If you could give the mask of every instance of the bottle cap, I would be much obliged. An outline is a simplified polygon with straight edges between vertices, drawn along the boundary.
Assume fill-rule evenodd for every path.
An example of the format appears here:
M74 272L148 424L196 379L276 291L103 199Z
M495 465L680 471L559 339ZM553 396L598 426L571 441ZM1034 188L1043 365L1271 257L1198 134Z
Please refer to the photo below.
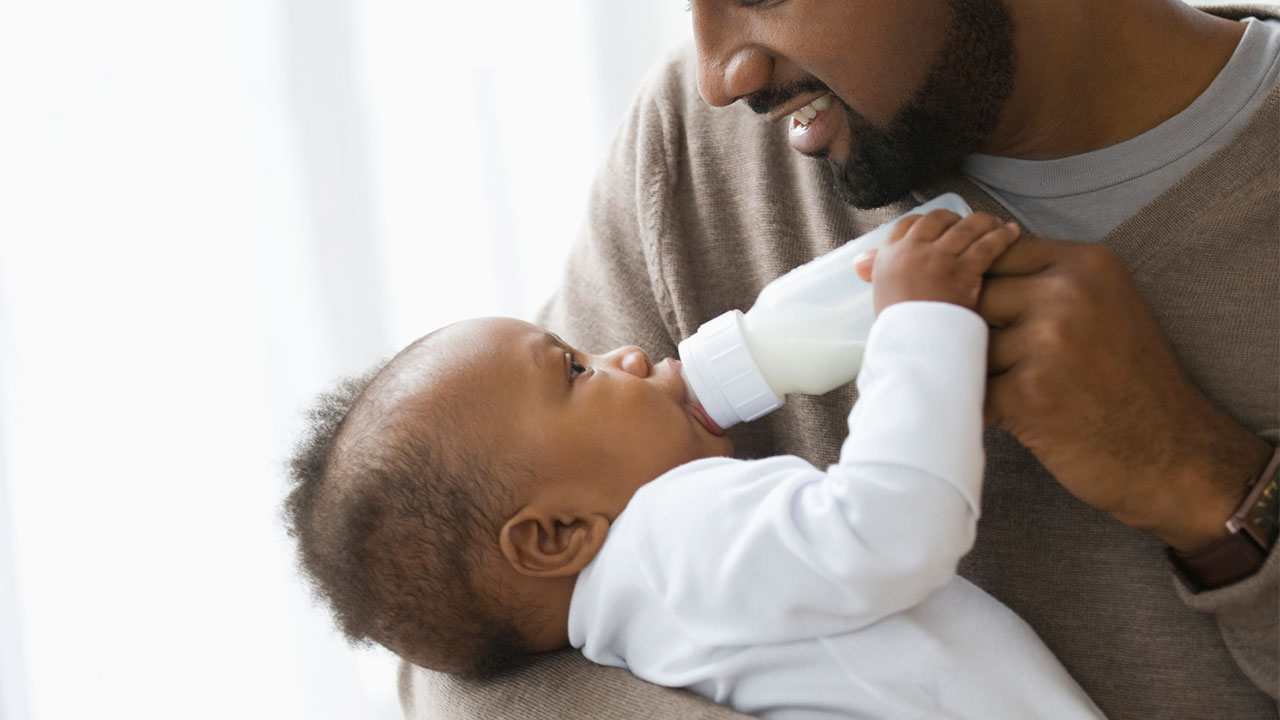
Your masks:
M693 393L711 418L722 428L753 420L782 406L784 400L775 394L766 381L750 352L742 332L743 312L732 310L704 323L695 334L679 343L678 352Z

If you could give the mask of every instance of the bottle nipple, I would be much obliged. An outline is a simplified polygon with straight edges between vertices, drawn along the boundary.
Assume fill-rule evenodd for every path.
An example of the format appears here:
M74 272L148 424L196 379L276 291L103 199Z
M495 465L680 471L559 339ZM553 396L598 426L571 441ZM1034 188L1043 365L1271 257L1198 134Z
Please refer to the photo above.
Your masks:
M679 363L679 374L685 390L685 401L691 404L701 406L701 404L693 390L693 386L688 375L684 363Z

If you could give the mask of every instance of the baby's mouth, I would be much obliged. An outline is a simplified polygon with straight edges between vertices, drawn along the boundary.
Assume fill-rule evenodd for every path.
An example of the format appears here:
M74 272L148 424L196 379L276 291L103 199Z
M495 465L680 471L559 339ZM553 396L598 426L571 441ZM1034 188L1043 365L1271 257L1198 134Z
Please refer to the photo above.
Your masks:
M718 436L724 436L724 431L709 415L700 403L687 402L687 404L691 409L698 421L712 434Z
M701 425L710 433L717 436L724 436L724 431L710 416L697 400L683 375L681 362L674 358L669 358L663 362L669 365L675 377L680 381L683 391L684 403L690 410Z

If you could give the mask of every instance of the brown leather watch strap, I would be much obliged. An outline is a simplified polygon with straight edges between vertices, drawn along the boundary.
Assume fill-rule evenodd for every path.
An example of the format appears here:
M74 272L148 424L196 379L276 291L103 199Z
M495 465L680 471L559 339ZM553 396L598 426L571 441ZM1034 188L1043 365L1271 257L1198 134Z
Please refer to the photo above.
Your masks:
M1196 592L1221 588L1250 576L1259 569L1266 559L1266 553L1242 533L1235 533L1203 549L1188 554L1169 548L1168 553L1171 562L1180 572L1191 588Z
M1167 552L1170 561L1195 592L1220 588L1246 578L1256 572L1264 563L1276 540L1277 485L1280 480L1280 450L1276 450L1266 468L1251 484L1244 501L1226 525L1229 536L1203 549L1192 552L1182 552L1170 548Z

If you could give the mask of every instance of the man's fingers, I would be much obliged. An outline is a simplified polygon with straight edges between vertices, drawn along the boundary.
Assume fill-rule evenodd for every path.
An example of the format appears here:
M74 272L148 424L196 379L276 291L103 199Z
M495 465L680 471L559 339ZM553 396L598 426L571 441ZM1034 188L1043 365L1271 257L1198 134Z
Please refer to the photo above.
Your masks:
M987 380L984 401L984 421L987 426L998 427L1010 432L1015 432L1010 423L1025 416L1028 400L1026 388L1029 381L1028 374L1033 372L1031 363L1016 363L1000 373L992 373Z
M1028 355L1028 347L1026 335L1021 326L1014 326L1009 328L992 330L989 335L988 356L988 374L992 376L1006 373L1014 367Z
M1038 278L1023 276L1011 276L1005 277L988 275L984 280L982 289L975 309L992 328L1004 328L1015 324L1030 308L1028 304L1032 287ZM1028 238L1024 237L1012 244L1006 252L995 261L996 265L1011 253L1016 251Z
M999 427L1004 428L1005 420L1008 416L1008 407L1011 400L1010 396L1011 378L1004 376L997 376L988 379L984 403L984 424L989 427Z
M1053 240L1030 235L1023 233L1018 243L1013 244L1006 252L995 260L988 271L989 275L1007 276L1028 275L1038 273L1049 267L1068 246L1075 244L1071 241Z

